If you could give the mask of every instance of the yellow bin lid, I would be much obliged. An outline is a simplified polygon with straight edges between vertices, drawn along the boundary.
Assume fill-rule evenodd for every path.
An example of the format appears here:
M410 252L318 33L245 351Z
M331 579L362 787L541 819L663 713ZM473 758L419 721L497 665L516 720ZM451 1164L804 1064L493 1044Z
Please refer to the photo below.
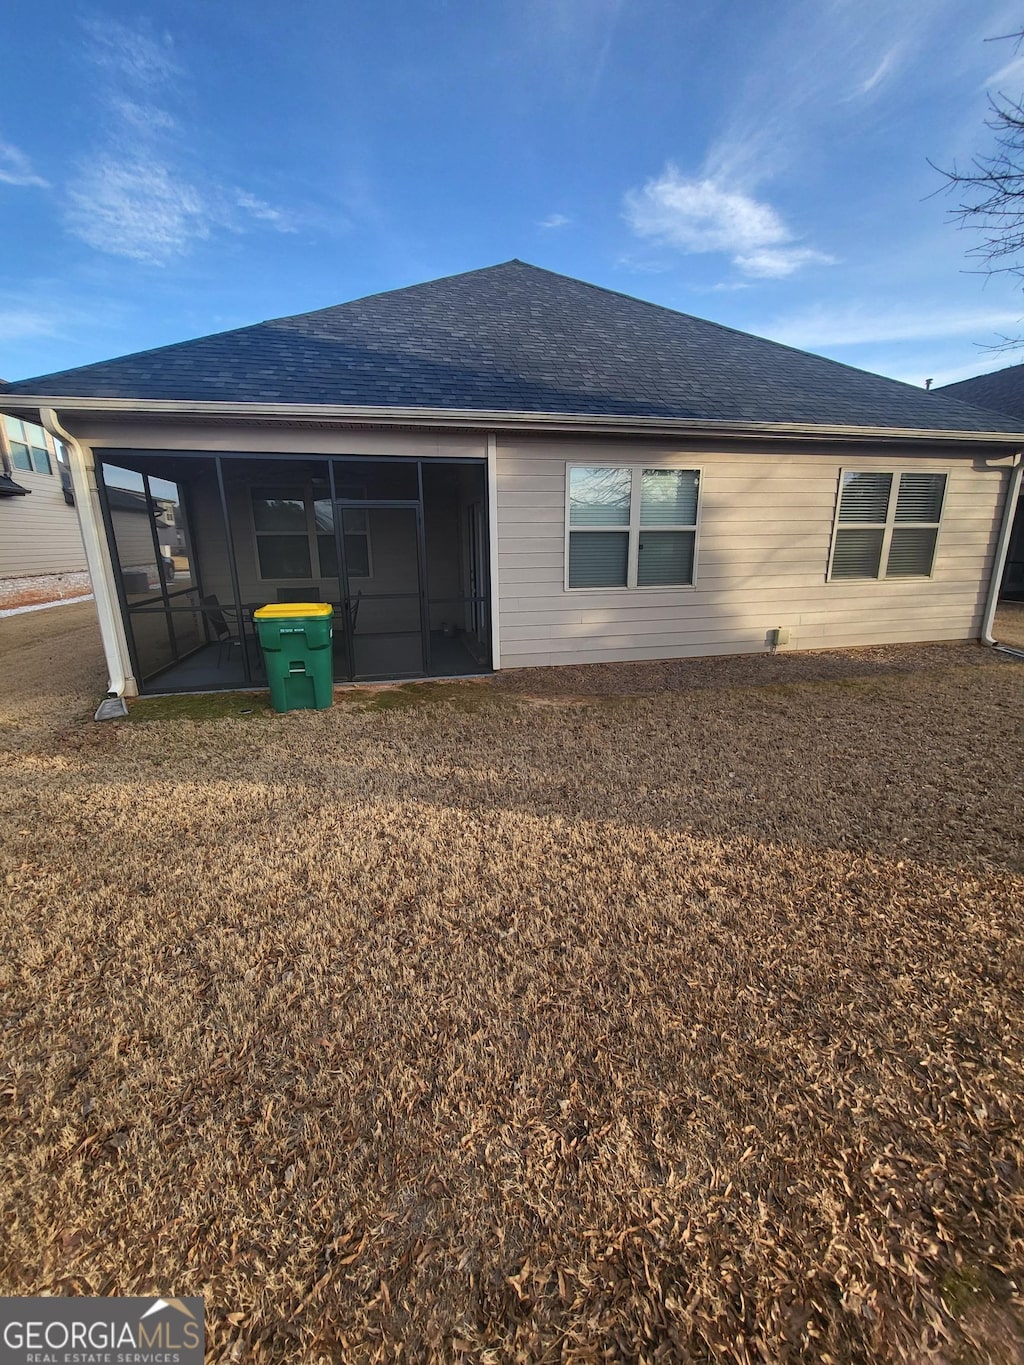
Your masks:
M264 605L253 612L254 619L264 620L330 616L333 612L333 606L329 603L278 603Z

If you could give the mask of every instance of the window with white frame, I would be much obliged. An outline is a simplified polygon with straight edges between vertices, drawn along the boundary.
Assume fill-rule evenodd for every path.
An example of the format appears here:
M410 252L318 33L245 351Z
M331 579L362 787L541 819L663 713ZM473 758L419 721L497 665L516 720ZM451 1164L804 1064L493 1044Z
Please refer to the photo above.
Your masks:
M864 579L926 577L932 574L947 477L944 473L852 471L842 470L840 478L829 571L829 579Z
M693 585L694 577L700 475L698 470L589 465L568 467L567 494L566 587L572 589L672 587Z
M251 494L259 576L266 580L331 578L338 575L338 570L332 501L328 498L315 497L311 486L252 487ZM349 578L367 578L371 576L369 525L367 509L346 507L341 510L346 565Z
M4 415L3 420L9 445L11 457L14 468L22 471L46 474L52 474L52 465L45 432L39 426Z

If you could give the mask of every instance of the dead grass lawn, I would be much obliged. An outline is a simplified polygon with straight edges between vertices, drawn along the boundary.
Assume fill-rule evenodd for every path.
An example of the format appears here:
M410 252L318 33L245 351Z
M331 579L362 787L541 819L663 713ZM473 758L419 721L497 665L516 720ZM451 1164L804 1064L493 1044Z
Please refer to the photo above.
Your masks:
M204 1294L212 1361L1021 1360L1024 1229L1022 665L977 649L892 650L616 670L510 675L485 684L349 694L329 713L186 716L98 727L85 719L103 684L89 606L0 621L6 751L0 759L0 982L3 994L0 1292Z

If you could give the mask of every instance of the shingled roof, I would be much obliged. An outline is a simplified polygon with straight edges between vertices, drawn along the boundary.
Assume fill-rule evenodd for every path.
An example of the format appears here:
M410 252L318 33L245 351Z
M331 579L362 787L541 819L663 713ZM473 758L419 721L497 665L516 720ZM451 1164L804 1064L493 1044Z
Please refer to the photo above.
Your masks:
M6 395L333 405L688 419L695 421L893 428L972 432L1017 430L1020 424L939 395L514 260L503 264L72 370L16 382L0 388L0 405Z
M1017 364L1000 370L943 386L933 391L955 399L1015 417L1020 421L1024 421L1024 364Z

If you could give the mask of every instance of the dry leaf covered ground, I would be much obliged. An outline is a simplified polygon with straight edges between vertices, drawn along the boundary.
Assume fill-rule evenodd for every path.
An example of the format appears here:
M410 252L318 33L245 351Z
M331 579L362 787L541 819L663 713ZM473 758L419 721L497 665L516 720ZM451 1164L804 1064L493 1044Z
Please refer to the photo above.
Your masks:
M502 676L490 682L341 693L333 711L277 717L249 697L137 705L129 722L96 726L86 719L103 683L90 606L0 621L5 752L0 762L3 1035L0 1292L204 1294L211 1361L1018 1360L1024 1350L1024 1088L1022 1084L1022 664L973 647L905 649Z

